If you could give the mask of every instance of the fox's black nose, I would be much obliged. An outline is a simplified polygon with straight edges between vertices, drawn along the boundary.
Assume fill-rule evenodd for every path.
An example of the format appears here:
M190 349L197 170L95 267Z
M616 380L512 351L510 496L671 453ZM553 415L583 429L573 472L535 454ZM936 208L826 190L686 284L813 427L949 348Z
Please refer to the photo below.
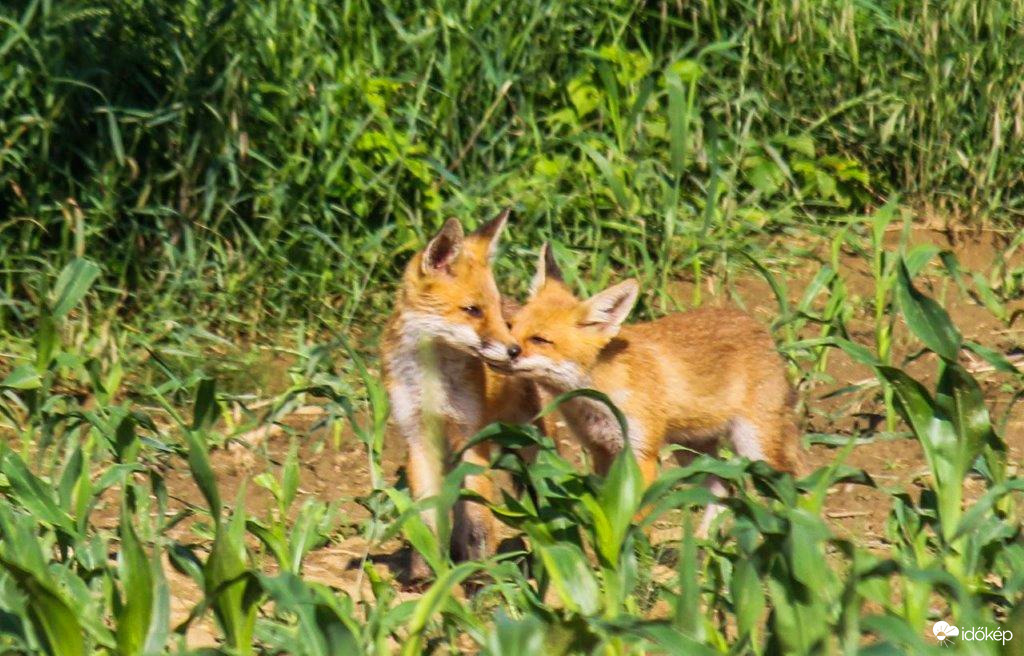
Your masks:
M512 345L507 348L508 355L511 359L515 359L521 352L521 348L517 345Z

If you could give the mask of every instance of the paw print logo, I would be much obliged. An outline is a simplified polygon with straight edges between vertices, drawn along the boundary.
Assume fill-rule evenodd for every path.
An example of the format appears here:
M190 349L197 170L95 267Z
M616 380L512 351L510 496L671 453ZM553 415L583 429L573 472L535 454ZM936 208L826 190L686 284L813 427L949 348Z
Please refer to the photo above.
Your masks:
M944 621L934 623L932 631L935 636L940 643L945 643L945 641L959 634L959 629L955 626L951 625Z

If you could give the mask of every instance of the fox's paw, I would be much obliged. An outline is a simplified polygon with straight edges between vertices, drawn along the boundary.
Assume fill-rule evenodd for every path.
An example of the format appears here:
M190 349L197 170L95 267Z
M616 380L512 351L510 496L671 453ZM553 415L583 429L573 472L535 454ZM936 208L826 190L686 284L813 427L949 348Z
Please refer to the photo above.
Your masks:
M404 588L411 591L422 591L428 587L434 577L433 572L422 556L414 550L410 550L410 555L407 569L401 582Z

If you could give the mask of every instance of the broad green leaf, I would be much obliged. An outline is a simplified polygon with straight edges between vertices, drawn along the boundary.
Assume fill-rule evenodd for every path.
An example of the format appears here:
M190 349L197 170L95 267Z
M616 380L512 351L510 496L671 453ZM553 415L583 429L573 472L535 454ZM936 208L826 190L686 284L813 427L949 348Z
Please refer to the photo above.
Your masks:
M817 272L811 282L805 290L801 298L798 308L801 312L809 312L815 299L821 291L827 288L830 282L836 275L831 266L826 264Z
M765 595L754 562L750 558L740 557L734 565L730 582L730 591L736 616L737 627L740 637L749 636L754 640L754 633L760 625L765 606Z
M356 653L360 647L357 638L360 632L360 626L355 616L350 599L346 596L342 597L336 592L323 585L315 583L311 585L317 602L315 608L315 617L317 632L327 644L327 655Z
M684 525L684 534L681 546L677 571L677 577L681 590L676 600L674 621L675 629L701 643L705 638L705 628L700 604L701 596L701 585L698 577L699 567L696 542L693 532L690 517L686 517Z
M39 316L35 338L36 348L36 366L39 371L42 372L49 368L58 344L59 338L55 321L50 314L44 313Z
M143 647L143 653L147 656L157 656L164 653L169 635L171 612L170 592L164 572L159 550L155 548L149 562L153 594L153 604L151 610L149 627Z
M489 442L507 449L518 449L553 444L550 439L540 434L536 427L532 425L521 425L502 423L498 422L487 425L475 435L454 455L456 459L461 459L462 455L474 446L483 442Z
M185 430L184 434L188 448L188 461L192 476L207 502L214 522L220 523L222 504L215 475L212 470L206 445L202 435L190 430Z
M867 348L850 340L838 337L821 337L797 341L783 350L798 350L823 346L833 346L839 348L855 361L866 366L874 367L880 364L879 359Z
M786 539L791 561L791 571L794 579L811 588L823 585L827 580L830 574L822 544L829 536L828 530L817 516L797 508L789 510L790 530Z
M155 606L154 585L150 563L131 523L131 518L125 502L122 506L119 530L121 545L119 556L119 568L123 594L123 602L117 613L116 636L119 652L126 656L143 654L151 623L155 620L153 612Z
M0 504L0 571L11 578L0 576L0 581L8 580L13 581L18 590L24 597L25 620L31 625L47 653L57 656L86 654L85 630L65 596L54 581L36 535L36 520L32 517L15 511L6 504Z
M403 647L402 654L406 656L418 656L421 652L422 635L431 617L448 601L455 601L452 592L454 587L476 572L486 567L486 563L478 562L466 562L458 565L444 572L418 601L408 623L409 636Z
M885 232L890 223L894 220L898 206L898 199L894 196L889 199L882 207L877 209L870 219L872 231L872 240L877 249L882 246Z
M57 499L60 507L78 510L74 503L74 493L82 478L85 467L83 451L81 445L77 445L67 458L57 488ZM88 475L86 471L87 483L89 483Z
M53 584L43 580L0 555L0 565L13 579L26 597L29 620L43 644L46 653L55 656L83 656L87 653L85 635L76 612L66 600L58 593Z
M535 544L534 549L549 576L556 591L567 608L585 615L591 615L597 612L600 606L600 589L585 554L575 544L564 542L555 544Z
M626 445L615 458L603 483L598 498L598 502L609 525L610 535L597 547L609 564L616 563L628 530L633 522L633 517L639 508L644 490L644 483L642 475L631 446L626 441Z
M117 426L114 432L114 450L118 460L123 463L131 463L136 460L141 445L135 430L136 426L135 419L132 414L126 413Z
M290 551L289 556L293 573L300 574L304 557L313 549L327 541L328 535L322 533L322 523L329 515L327 508L322 502L308 499L301 509L289 535Z
M921 293L913 284L905 261L901 261L898 270L897 295L904 318L911 331L930 349L945 359L951 361L956 361L962 342L962 338L950 319L948 313L931 298Z
M336 598L336 593L319 584L309 584L294 574L282 573L273 577L262 575L258 576L261 587L280 609L297 615L299 627L297 634L298 644L290 645L289 652L310 656L332 656L336 654L355 654L361 651L356 635L357 626L351 615Z
M81 301L100 272L100 268L90 260L83 258L76 258L65 267L60 274L54 288L51 293L52 308L51 315L54 319L60 319Z
M172 543L167 550L167 555L174 568L188 576L201 588L206 589L204 570L203 565L193 551L184 545L177 543Z
M227 644L243 655L253 653L254 646L253 635L257 610L258 592L253 584L247 564L247 555L244 538L245 530L245 516L243 500L244 485L239 494L234 513L230 521L217 523L215 538L211 552L204 569L207 599L211 600L215 616L226 637Z
M993 430L983 392L975 379L960 364L949 362L944 368L939 382L936 402L942 405L945 411L951 417L958 439L959 451L957 463L960 477L965 476L974 461L986 445L1005 452L1005 445Z
M939 485L951 482L950 476L955 470L951 459L956 445L956 435L948 418L941 416L930 395L922 385L903 371L893 367L879 366L878 370L884 379L893 385L897 398L900 402L898 407L903 417L921 443L933 474L937 474Z
M634 616L621 616L610 622L600 620L595 623L616 638L629 644L640 644L644 648L637 653L645 654L650 653L648 642L656 648L653 653L674 656L719 656L722 652L681 633L663 620L650 620L640 619ZM569 651L569 653L595 653L595 651L580 651Z
M769 196L777 192L785 182L785 177L778 165L769 159L758 156L753 156L745 159L743 173L752 186L764 195Z
M795 136L780 136L777 140L790 150L811 159L815 159L815 147L813 139L808 133L802 133Z
M912 278L918 275L940 250L936 246L929 244L922 244L911 249L906 256L905 260L910 277Z
M54 488L50 485L45 483L32 473L18 454L5 447L0 447L0 472L6 476L16 502L26 509L38 520L46 522L71 534L75 533L75 525L71 517L58 506L53 496Z
M220 415L220 408L216 399L216 383L214 379L205 378L200 381L194 403L192 431L208 430L217 421Z
M281 491L282 497L280 501L283 509L287 510L292 504L298 491L299 479L298 444L294 439L290 445L289 450L282 468L281 483Z
M665 83L668 96L668 111L670 144L670 159L673 173L678 180L685 172L691 115L691 108L688 102L684 79L677 71L683 62L677 62L665 73ZM692 84L698 76L690 74L688 82Z
M582 118L599 107L601 102L601 95L597 88L592 84L588 75L584 75L570 81L567 88L572 103L578 116Z
M246 522L247 530L261 541L266 549L274 556L281 570L292 572L294 568L290 555L288 542L284 534L284 527L279 525L269 526L255 519L251 519Z
M41 380L37 368L31 365L22 365L12 370L0 384L0 388L16 389L23 390L35 389L41 386Z
M994 486L987 490L983 496L972 503L970 507L963 514L952 538L954 540L962 536L970 534L975 531L981 522L990 517L994 506L1006 495L1024 491L1024 479L1013 479Z
M511 620L504 611L499 610L493 627L484 646L486 656L518 656L526 654L532 654L537 655L549 653L545 638L546 628L544 622L535 615L529 614L518 620Z
M961 449L954 425L950 418L944 415L923 386L900 369L879 365L878 370L881 376L891 384L898 402L897 407L901 415L911 428L921 445L930 470L935 481L935 491L939 500L939 509L944 537L950 538L961 515L962 480L970 463L965 464L964 457L966 451Z
M401 515L392 525L392 530L400 529L403 535L437 575L441 575L448 567L446 558L441 552L438 536L430 528L422 516L422 512L435 512L436 500L424 500L414 505L407 495L397 489L388 487L384 490ZM430 507L426 507L424 501L429 503L433 501Z

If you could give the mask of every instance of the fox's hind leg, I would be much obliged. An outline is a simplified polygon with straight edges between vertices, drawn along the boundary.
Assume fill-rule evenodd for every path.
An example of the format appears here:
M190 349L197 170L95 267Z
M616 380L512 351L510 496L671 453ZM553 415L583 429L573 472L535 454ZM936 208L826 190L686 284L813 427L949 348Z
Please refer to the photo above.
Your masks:
M737 454L753 461L762 460L778 470L799 476L801 468L799 445L799 432L793 419L787 410L767 414L754 419L737 418L732 423L731 441Z
M794 419L788 411L780 418L780 440L778 449L779 453L776 457L779 463L778 468L783 471L789 472L795 476L803 476L805 472L804 464L801 452L801 433Z
M674 435L669 434L669 442L685 448L674 451L673 455L680 466L686 466L699 456L705 454L715 455L718 450L718 437L713 437L697 440L685 434ZM701 539L706 538L714 521L725 508L722 504L712 502L706 507L695 535ZM711 475L706 479L705 484L715 497L722 498L728 495L729 491L725 483L717 476Z

